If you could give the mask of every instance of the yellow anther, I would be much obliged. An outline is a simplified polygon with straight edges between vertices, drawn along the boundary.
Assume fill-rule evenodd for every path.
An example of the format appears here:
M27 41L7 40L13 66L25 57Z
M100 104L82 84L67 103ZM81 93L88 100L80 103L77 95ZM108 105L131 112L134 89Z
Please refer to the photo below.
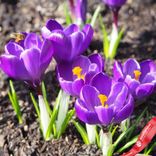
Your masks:
M78 66L77 66L75 67L74 67L72 71L74 76L75 75L76 75L78 79L83 79L83 81L85 76L82 74L82 68Z
M139 79L141 75L141 72L138 70L134 70L134 76L136 80L140 80Z
M104 104L106 105L103 107L108 108L109 107L108 104Z
M18 41L24 40L25 36L24 34L18 33L12 33L10 36L10 38L15 39L15 42L20 42Z
M108 99L106 95L102 94L99 94L98 97L99 98L102 105L103 106L107 108L109 107L107 106L109 105L105 104L106 103Z

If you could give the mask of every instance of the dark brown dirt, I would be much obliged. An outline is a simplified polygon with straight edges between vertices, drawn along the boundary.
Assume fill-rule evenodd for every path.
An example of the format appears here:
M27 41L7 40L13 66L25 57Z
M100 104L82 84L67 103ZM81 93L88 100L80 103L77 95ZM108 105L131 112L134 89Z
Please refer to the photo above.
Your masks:
M36 119L35 111L29 96L29 88L21 82L15 81L15 86L22 110L24 122L23 125L18 126L17 120L7 96L8 88L8 79L0 70L0 148L0 156L6 156L10 155L17 156L37 156L35 155L44 156L101 156L101 151L94 146L88 146L84 145L79 135L73 125L71 123L61 139L44 142L39 129L39 125ZM117 59L123 61L128 58L132 57L138 60L151 59L156 59L156 0L134 0L136 1L128 0L128 3L121 10L120 15L120 21L119 25L124 27L126 31L124 38L118 50ZM2 53L4 48L5 43L9 40L9 34L13 32L30 31L40 31L40 29L48 18L54 18L63 24L65 24L65 20L63 12L63 1L57 0L35 0L31 1L27 0L0 0L0 53ZM44 79L46 83L48 95L48 99L52 104L59 90L57 81L56 79L53 64L51 69L51 71L47 73ZM147 105L148 107L149 116L156 115L156 98L154 93L143 105L138 107L132 118L135 119L136 113L139 114ZM89 53L95 50L102 51L102 38L98 22L96 23L95 30L95 35L88 51ZM103 8L101 12L106 27L110 30L111 20L111 16L108 8L106 8L101 4ZM90 0L88 17L93 13L93 9L97 6L98 2L93 0ZM139 127L142 128L149 119L143 119L143 123L140 123Z

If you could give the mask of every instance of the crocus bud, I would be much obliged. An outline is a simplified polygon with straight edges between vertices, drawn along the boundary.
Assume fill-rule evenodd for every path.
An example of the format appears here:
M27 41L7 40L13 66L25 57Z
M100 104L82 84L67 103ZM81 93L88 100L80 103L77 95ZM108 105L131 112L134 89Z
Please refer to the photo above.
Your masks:
M127 0L103 0L105 4L106 3L110 8L114 9L118 9L127 2L125 1Z
M123 5L126 3L126 0L103 0L104 3L109 6L109 7L112 11L113 12L113 16L114 24L116 27L117 29L118 23L118 12L119 10L122 6Z

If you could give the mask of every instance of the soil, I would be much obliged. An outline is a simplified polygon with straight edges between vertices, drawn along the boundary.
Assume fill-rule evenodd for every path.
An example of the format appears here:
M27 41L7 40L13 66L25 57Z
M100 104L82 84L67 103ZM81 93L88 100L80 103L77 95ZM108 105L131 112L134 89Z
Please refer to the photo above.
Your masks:
M41 156L98 156L102 155L101 151L94 145L90 146L84 145L81 138L71 122L64 135L58 140L54 140L47 142L44 141L41 134L35 113L35 111L29 96L30 89L22 82L14 81L15 89L19 98L23 116L24 124L19 125L7 95L8 91L8 82L9 78L0 71L0 148L0 156ZM156 0L134 0L136 1L128 0L127 4L121 9L119 26L124 27L125 29L125 35L120 45L116 59L122 61L128 58L135 58L140 61L146 59L156 59ZM40 29L45 23L47 19L54 18L62 24L65 24L65 20L63 12L64 5L61 0L31 0L33 1L25 0L0 0L0 53L3 53L4 46L9 39L9 33L25 31L35 31L39 33ZM54 68L54 64L52 64L46 74L44 80L47 88L48 100L52 105L58 93L59 89L58 83L56 79ZM135 120L136 114L140 114L147 105L148 107L148 112L150 117L156 115L156 97L154 93L144 104L136 108L136 110L132 116L132 119ZM88 53L95 51L102 52L102 36L99 27L98 21L95 26L95 31L94 38L87 52ZM111 15L109 9L101 3L103 20L109 31L111 24ZM89 0L89 11L88 16L91 16L99 2L94 0ZM147 118L143 118L141 123L138 126L138 132L143 127L148 120ZM155 149L152 154L156 153ZM110 72L109 68L108 72Z

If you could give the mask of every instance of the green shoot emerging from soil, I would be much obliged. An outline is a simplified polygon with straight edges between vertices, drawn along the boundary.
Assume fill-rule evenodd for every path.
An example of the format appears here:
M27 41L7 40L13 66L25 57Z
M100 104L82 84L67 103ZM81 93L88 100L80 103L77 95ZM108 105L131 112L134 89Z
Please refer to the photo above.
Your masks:
M16 92L14 88L13 82L11 80L9 81L10 87L10 91L8 93L10 101L15 112L18 119L19 124L22 124L23 123L22 118L22 114L20 108L19 102L17 97Z

